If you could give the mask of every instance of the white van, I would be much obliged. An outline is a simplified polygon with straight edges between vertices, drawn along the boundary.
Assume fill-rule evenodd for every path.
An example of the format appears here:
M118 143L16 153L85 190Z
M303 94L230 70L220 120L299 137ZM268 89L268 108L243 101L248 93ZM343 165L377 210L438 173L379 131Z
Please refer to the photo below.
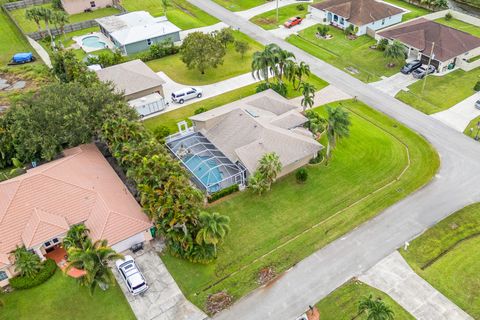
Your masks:
M194 88L192 87L190 88L184 88L175 92L171 94L172 101L175 102L182 104L187 100L189 100L195 98L201 98L202 96L202 89L198 88Z

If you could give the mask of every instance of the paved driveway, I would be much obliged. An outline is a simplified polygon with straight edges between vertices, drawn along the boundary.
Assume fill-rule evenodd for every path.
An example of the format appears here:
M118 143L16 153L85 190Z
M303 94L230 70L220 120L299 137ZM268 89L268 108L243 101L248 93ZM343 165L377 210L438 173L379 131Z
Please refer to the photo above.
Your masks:
M145 277L150 288L143 295L133 296L128 292L126 286L115 268L113 268L115 276L131 307L138 320L200 320L207 319L206 315L186 299L154 249L146 250L138 254L133 255L137 264Z
M444 123L454 129L460 132L463 132L470 122L472 120L480 115L480 110L476 109L474 105L476 101L480 99L480 92L477 92L468 98L464 100L449 109L430 115L434 118Z
M277 1L269 1L269 2L263 5L257 6L253 8L247 10L236 12L234 13L237 15L243 18L248 20L255 16L263 13L269 11L276 9L277 3ZM287 5L304 3L306 7L310 2L314 2L312 0L308 1L288 0L278 0L278 4L279 8Z
M389 77L376 82L371 83L370 85L387 94L393 97L401 90L408 90L407 87L419 80L410 75L405 75L399 72L399 73Z
M272 35L282 39L285 39L291 35L294 34L298 33L300 31L310 27L319 23L318 21L310 18L307 18L302 21L300 25L297 25L291 28L287 28L282 25L279 26L279 28L273 30L269 30L269 31Z

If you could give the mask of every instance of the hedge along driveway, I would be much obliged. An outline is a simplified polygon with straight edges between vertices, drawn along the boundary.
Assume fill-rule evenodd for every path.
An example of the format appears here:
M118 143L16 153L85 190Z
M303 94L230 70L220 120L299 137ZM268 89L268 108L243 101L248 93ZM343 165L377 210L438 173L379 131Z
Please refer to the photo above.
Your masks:
M296 184L294 174L286 176L275 183L271 191L260 197L248 191L237 194L210 207L209 211L217 211L230 217L232 231L220 248L218 261L209 265L195 265L173 257L167 254L162 257L168 268L187 297L202 309L208 295L225 289L237 299L257 287L256 279L259 270L267 266L273 266L278 273L283 272L302 259L369 219L429 181L438 168L439 163L438 156L427 142L408 129L357 101L343 101L344 105L351 111L352 120L351 137L340 141L329 166L319 165L307 166L309 177L305 184ZM317 112L325 112L324 108L317 108Z

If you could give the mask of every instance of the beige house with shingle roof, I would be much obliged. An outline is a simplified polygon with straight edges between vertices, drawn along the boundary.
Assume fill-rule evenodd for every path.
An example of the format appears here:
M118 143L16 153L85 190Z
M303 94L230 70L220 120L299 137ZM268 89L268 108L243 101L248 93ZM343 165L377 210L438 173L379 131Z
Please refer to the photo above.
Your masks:
M5 286L14 274L10 253L19 245L35 252L43 259L46 254L56 249L71 226L77 224L83 223L89 228L92 239L107 239L112 248L121 252L138 243L151 240L150 229L152 224L141 208L95 145L90 144L64 150L64 157L29 170L24 174L0 183L0 286Z

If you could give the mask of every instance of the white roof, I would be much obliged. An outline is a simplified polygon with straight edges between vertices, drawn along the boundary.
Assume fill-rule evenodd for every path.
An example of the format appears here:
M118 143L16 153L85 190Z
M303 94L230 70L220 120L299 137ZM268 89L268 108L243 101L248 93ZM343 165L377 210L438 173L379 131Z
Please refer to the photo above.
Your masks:
M181 29L168 21L166 17L159 17L155 18L145 11L137 11L117 16L112 16L96 19L97 22L114 38L122 45L125 45L170 34L181 31Z

